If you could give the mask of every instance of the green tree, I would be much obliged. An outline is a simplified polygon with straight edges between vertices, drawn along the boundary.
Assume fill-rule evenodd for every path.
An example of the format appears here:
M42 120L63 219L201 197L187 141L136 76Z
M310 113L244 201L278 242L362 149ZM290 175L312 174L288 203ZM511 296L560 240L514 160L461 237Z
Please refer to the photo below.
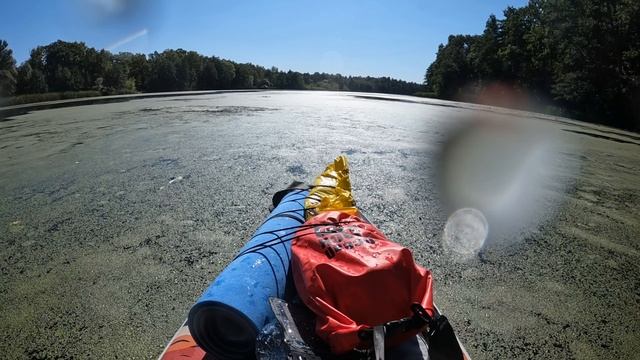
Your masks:
M128 67L129 79L133 79L136 90L141 91L147 90L145 88L150 72L150 67L146 55L142 54L120 53L115 56Z
M30 57L27 61L33 70L39 70L44 73L45 72L46 54L46 48L43 46L39 46L35 48L30 51Z
M293 89L300 90L305 88L304 80L302 74L289 70L286 74L286 88L289 89Z
M198 89L203 90L217 89L219 86L218 76L218 72L215 63L212 59L206 59L199 77L198 78Z
M429 67L425 76L425 82L428 88L439 96L446 98L455 98L459 96L464 88L477 79L477 73L474 68L470 57L471 49L479 38L479 36L461 35L450 35L446 45L440 45L438 51L435 61Z
M255 78L253 65L249 64L236 64L236 75L233 81L233 87L239 89L249 89L254 87L254 80Z
M476 41L469 53L469 58L470 64L477 74L480 82L479 85L499 80L504 76L500 64L498 57L498 52L503 42L501 28L501 24L494 15L491 15L486 23L484 32Z
M218 60L216 63L216 67L218 70L218 77L220 81L221 87L227 89L232 87L232 83L236 76L236 70L234 65L232 62L225 60Z
M175 90L192 90L196 88L198 75L202 70L203 57L194 51L186 51L182 49L178 49L174 53L176 65L176 75L178 83L178 88Z
M113 59L108 65L104 73L103 82L104 87L105 85L107 93L117 93L122 90L130 90L132 89L127 89L128 85L127 83L129 78L129 70L127 65L122 61L118 59Z
M462 35L450 36L447 43L440 46L435 60L427 69L425 76L425 85L439 96L445 98L458 98L464 89L480 89L496 81L512 87L513 92L525 91L536 101L547 99L554 105L563 107L571 115L587 120L633 129L640 129L640 60L640 2L633 0L530 0L527 5L519 8L510 7L505 10L503 20L491 16L487 22L483 34L478 36Z
M6 97L14 94L16 89L17 75L16 62L13 56L12 50L8 47L8 43L4 40L0 40L0 96Z
M20 66L16 76L18 80L17 91L21 94L51 91L72 91L92 89L108 94L139 91L175 91L199 89L239 89L262 88L297 89L316 89L354 91L373 91L403 94L412 94L422 89L420 85L390 78L350 77L339 74L313 73L302 73L290 70L285 72L273 67L269 69L249 63L242 64L213 57L206 57L192 51L168 49L160 53L156 52L148 55L127 53L113 54L105 50L97 50L79 42L65 42L60 40L44 46L38 46L32 50L30 58Z
M555 62L552 95L562 104L581 113L587 120L603 122L618 126L640 129L640 114L633 109L640 91L638 79L640 75L640 26L638 21L640 14L640 4L636 1L613 0L599 1L578 0L570 3L566 1L548 4L549 22L553 25L551 33L553 40L560 52Z
M45 67L45 74L50 91L76 91L89 88L93 85L93 81L87 67L88 49L84 43L80 42L65 42L59 40L50 44L45 47L46 58Z
M17 85L16 94L44 93L48 90L46 82L44 75L40 69L33 69L28 61L22 64L18 69L17 78Z
M178 89L178 80L176 74L176 68L175 63L166 52L160 53L155 52L149 56L150 68L150 75L148 80L147 87L150 91L173 91Z

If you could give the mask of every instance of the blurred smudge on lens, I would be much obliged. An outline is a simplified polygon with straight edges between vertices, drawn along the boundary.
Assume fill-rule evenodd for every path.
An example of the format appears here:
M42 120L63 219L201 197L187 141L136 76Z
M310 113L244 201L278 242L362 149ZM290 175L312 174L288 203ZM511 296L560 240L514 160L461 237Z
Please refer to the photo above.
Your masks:
M526 232L533 232L546 221L553 218L553 214L561 207L563 191L557 191L568 187L567 178L573 178L579 166L574 162L567 162L561 151L565 139L560 140L559 136L545 125L532 121L526 121L513 115L488 115L477 112L474 117L458 123L464 124L455 128L449 129L438 155L437 183L444 210L449 214L455 214L458 209L472 208L483 215L490 229L480 247L498 244L511 244L526 238ZM454 249L461 247L467 252L466 246L476 247L477 243L451 245L445 234L443 241ZM453 240L460 241L454 235Z
M445 249L464 260L476 256L483 246L489 231L489 224L481 211L471 208L464 208L456 211L449 217L446 223L443 234L443 244Z

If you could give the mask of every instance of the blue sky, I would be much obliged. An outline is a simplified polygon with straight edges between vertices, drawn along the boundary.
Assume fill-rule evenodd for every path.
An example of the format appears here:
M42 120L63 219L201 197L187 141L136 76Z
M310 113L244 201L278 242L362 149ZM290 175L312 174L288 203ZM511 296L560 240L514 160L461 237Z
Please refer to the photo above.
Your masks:
M114 52L125 51L149 53L170 48L182 48L237 61L305 72L325 72L353 75L389 76L406 80L422 82L426 67L433 61L439 44L445 42L449 34L476 34L482 32L487 17L492 13L500 17L507 6L523 6L526 0L483 0L445 1L415 0L383 1L283 1L250 1L88 0L10 1L3 5L3 15L0 24L0 38L8 41L19 63L27 59L31 48L58 40L81 41L92 47L110 49Z

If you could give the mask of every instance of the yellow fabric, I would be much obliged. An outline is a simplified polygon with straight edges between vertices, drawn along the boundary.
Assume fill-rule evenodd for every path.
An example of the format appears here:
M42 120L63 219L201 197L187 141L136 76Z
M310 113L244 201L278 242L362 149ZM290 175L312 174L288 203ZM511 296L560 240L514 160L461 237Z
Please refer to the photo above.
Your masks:
M348 162L346 156L340 155L330 164L326 168L315 180L309 195L305 201L306 217L308 219L324 211L331 211L338 210L356 215L358 211L355 204L351 191Z

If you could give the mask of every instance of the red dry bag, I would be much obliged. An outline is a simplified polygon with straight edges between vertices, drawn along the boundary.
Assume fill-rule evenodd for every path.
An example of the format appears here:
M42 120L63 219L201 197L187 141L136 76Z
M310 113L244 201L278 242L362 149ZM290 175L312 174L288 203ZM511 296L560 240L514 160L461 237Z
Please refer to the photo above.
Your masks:
M356 216L337 211L327 211L311 218L298 231L292 245L292 266L294 281L299 295L303 301L316 315L316 333L329 344L333 353L340 354L356 349L372 348L372 341L367 335L376 326L412 317L412 304L420 304L431 317L435 314L432 299L432 279L431 272L415 263L410 250L389 240L373 225ZM386 338L386 342L391 346L416 335L422 328L410 328Z

